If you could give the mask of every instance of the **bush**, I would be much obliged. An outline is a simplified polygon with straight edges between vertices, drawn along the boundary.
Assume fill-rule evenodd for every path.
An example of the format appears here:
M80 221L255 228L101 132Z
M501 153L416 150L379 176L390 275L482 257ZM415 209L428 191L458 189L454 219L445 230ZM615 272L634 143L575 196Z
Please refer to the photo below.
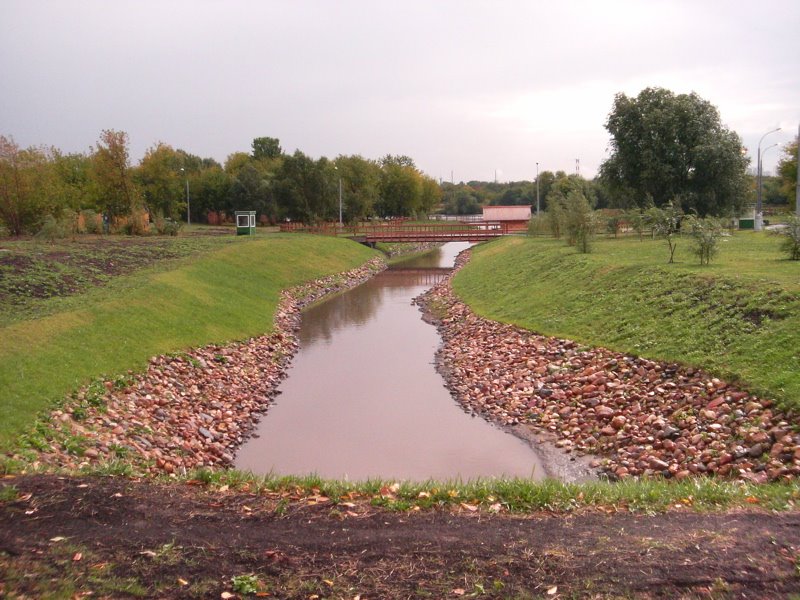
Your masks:
M159 235L164 235L177 236L183 226L183 222L164 217L163 214L156 214L153 223Z
M70 236L73 232L73 223L71 217L57 219L52 215L46 215L40 229L36 234L36 238L41 238L51 242L57 239L62 239Z
M790 260L800 260L800 216L793 215L788 219L785 227L780 231L784 238L782 245L782 250L788 254Z
M78 218L78 233L97 234L103 234L103 220L102 215L92 210L82 210Z

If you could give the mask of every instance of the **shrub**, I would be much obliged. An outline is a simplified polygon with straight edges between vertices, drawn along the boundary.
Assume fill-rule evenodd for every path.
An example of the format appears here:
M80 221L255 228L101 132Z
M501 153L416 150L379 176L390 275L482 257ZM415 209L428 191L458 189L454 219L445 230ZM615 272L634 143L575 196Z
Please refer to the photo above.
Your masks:
M782 245L782 250L788 254L790 260L800 260L800 216L793 215L789 218L785 227L780 231L784 238Z
M157 213L154 219L153 223L159 235L164 235L177 236L183 226L183 222L164 217L163 214Z
M70 236L73 232L73 225L71 217L58 219L51 215L46 215L39 230L36 235L37 238L41 238L51 242L56 239L62 239Z
M103 220L102 215L92 210L82 210L79 216L79 232L91 234L103 234Z

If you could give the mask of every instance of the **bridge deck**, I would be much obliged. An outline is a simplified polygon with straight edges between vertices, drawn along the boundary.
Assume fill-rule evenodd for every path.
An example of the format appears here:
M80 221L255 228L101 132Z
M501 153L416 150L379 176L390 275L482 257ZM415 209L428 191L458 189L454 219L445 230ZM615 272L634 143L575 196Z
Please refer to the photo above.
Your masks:
M304 226L292 223L280 225L281 231L291 231L325 235L352 237L358 241L370 243L381 242L436 242L463 241L478 242L495 238L507 234L508 230L505 224L494 222L477 224L455 223L444 223L417 225L395 224L364 225L346 226L340 227L336 224L327 224L319 226Z

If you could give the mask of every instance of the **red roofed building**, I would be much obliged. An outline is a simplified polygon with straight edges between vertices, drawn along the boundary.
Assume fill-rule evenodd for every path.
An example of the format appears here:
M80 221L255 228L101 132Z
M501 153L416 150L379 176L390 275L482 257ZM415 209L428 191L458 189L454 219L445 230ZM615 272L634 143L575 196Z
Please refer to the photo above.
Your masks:
M511 206L483 206L483 218L484 222L498 222L506 228L509 233L523 233L527 231L528 225L531 218L531 205L515 205Z

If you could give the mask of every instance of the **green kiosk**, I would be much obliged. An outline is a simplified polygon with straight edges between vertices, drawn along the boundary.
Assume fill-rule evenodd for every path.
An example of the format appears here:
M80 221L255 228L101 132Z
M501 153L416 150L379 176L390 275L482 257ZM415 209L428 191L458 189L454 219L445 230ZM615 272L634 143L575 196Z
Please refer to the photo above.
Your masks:
M235 211L236 227L236 235L254 235L256 230L256 211Z

